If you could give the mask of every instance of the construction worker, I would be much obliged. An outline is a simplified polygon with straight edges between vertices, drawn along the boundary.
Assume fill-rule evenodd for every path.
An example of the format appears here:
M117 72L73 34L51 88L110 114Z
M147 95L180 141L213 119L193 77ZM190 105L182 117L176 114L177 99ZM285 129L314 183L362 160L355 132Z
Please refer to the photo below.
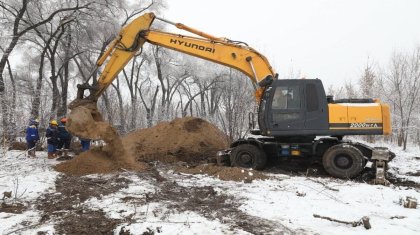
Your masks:
M28 153L28 157L35 157L36 145L36 144L39 140L38 124L39 124L38 120L36 119L31 119L29 125L26 130L26 138Z
M60 119L60 123L58 127L58 137L59 139L57 147L58 155L60 155L64 154L64 156L68 156L68 153L70 148L71 140L72 136L71 135L67 130L65 126L67 119L68 118L64 117Z
M51 120L50 123L49 127L47 128L46 133L48 148L48 158L51 159L56 157L57 153L58 135L58 124L56 120Z

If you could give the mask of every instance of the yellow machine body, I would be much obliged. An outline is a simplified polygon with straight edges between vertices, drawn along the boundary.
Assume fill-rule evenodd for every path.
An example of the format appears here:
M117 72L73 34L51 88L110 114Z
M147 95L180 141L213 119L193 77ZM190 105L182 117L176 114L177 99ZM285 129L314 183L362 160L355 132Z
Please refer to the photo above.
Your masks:
M391 123L389 105L381 103L377 101L378 102L372 103L338 103L328 104L329 114L329 127L331 131L345 131L345 130L369 132L370 131L379 135L378 130L384 135L389 135L391 132Z

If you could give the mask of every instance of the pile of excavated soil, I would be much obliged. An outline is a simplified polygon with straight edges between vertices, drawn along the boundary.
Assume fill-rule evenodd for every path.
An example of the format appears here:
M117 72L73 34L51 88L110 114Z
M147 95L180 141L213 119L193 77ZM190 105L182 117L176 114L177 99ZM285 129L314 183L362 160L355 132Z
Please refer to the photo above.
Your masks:
M126 152L135 157L137 161L147 162L150 161L159 161L167 163L172 163L180 161L191 164L208 163L210 158L214 158L217 151L224 149L228 146L227 137L216 127L203 119L190 117L178 118L170 122L162 122L151 128L138 130L127 135L123 138L123 142Z
M129 134L121 139L116 130L108 123L103 121L99 113L93 104L86 105L73 108L68 118L67 129L76 136L89 139L100 139L106 141L106 146L99 148L94 148L81 154L69 161L56 166L56 170L73 175L82 175L98 173L107 173L116 171L122 168L130 170L143 171L148 168L145 162L155 161L159 161L167 163L172 163L180 161L190 163L191 165L208 162L210 158L214 158L217 151L226 148L228 145L226 136L216 127L203 119L189 117L176 119L170 122L162 122L151 128L138 130Z
M79 176L91 174L104 174L118 171L122 168L124 169L136 171L145 171L148 169L148 165L144 163L134 162L133 160L132 164L128 164L125 162L120 162L116 161L111 157L107 155L107 153L100 149L93 149L82 153L73 159L69 161L56 165L55 168L57 171L73 175Z
M22 151L27 150L27 144L26 142L14 141L10 143L8 147L8 150L20 150ZM42 151L44 150L40 144L37 144L36 147L36 151Z
M269 177L263 173L258 171L255 171L251 169L246 169L234 167L230 167L218 166L214 164L205 164L192 167L181 167L175 170L178 172L189 174L205 174L227 181L243 181L246 183L250 183L254 180L258 179L261 180L268 179Z
M73 108L68 118L66 127L73 135L88 139L100 139L105 141L107 145L102 148L95 148L81 154L69 161L60 164L56 166L56 170L65 173L73 175L82 175L98 173L108 173L116 171L122 168L131 170L144 171L148 167L143 163L136 162L135 159L124 151L122 140L115 129L109 123L102 121L102 119L94 104L85 105Z
M67 130L76 136L88 139L99 139L103 140L107 143L107 147L104 150L108 156L112 157L116 160L123 161L127 160L128 157L124 151L124 148L122 148L122 141L120 137L115 128L111 126L108 122L103 121L101 116L93 104L73 108L68 118L66 125Z

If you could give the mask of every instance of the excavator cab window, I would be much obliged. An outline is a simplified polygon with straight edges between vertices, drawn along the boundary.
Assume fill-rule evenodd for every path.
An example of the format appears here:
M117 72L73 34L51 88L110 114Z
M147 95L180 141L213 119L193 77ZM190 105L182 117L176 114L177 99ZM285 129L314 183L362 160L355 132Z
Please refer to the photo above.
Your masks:
M282 87L277 87L273 99L272 108L275 109L296 109L300 108L301 103L300 102L299 86L280 86Z
M303 93L302 84L298 82L292 81L286 81L278 80L273 83L273 93L270 98L269 104L269 108L268 123L272 130L280 129L285 130L292 130L299 129L303 128L304 119L303 106Z

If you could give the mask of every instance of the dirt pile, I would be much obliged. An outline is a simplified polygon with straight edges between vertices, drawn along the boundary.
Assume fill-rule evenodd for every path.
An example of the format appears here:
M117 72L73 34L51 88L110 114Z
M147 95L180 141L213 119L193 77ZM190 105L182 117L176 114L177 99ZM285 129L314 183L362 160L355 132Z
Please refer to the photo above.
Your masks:
M112 157L116 160L125 161L129 160L124 151L124 148L122 148L122 141L120 137L115 128L114 128L107 122L103 121L101 115L97 110L95 104L88 104L88 105L76 107L77 108L72 109L67 122L66 127L73 135L84 138L89 139L99 139L103 140L107 143L107 147L104 150L108 156Z
M27 150L27 143L25 142L18 141L15 141L11 142L8 146L8 150L19 150L23 151ZM42 151L44 150L41 145L42 144L37 144L36 147L36 151Z
M67 123L67 129L76 136L89 139L103 139L106 143L105 147L95 148L81 154L69 161L56 166L56 170L73 175L83 175L97 173L107 173L115 171L122 168L130 170L143 171L149 168L145 162L155 161L159 161L167 163L172 163L181 161L189 163L191 165L209 162L209 158L214 158L217 151L225 148L228 146L226 137L218 128L202 119L189 117L176 119L170 122L162 122L151 128L143 129L133 132L122 138L118 134L116 130L108 123L103 121L95 105L91 104L73 108Z
M181 167L175 170L178 172L190 174L205 174L227 181L243 181L246 183L250 183L256 179L264 180L270 178L261 172L250 169L246 169L234 167L230 167L218 166L214 164L205 164L194 167Z
M60 172L66 173L72 175L79 176L91 174L104 174L112 172L116 172L122 168L127 170L140 171L144 171L149 168L147 164L139 162L132 161L130 164L125 161L117 161L113 158L108 155L107 156L107 152L100 149L93 149L82 153L73 159L67 162L64 162L55 166L55 169Z
M213 158L218 150L225 149L228 145L226 136L216 127L203 119L190 117L174 119L172 122L162 122L151 128L138 130L129 134L123 138L123 142L126 152L135 157L137 161L145 162L158 160L167 163L171 163L181 161L191 164L196 164L206 162Z
M108 122L104 122L94 103L93 103L73 108L68 118L66 126L69 131L74 135L82 138L91 139L99 139L103 140L107 143L104 147L92 149L79 155L75 158L67 162L65 162L56 166L56 170L73 175L82 175L98 173L107 173L115 171L122 168L132 170L137 170L139 171L147 169L147 165L136 162L132 156L127 154L124 150L122 139L117 132Z

